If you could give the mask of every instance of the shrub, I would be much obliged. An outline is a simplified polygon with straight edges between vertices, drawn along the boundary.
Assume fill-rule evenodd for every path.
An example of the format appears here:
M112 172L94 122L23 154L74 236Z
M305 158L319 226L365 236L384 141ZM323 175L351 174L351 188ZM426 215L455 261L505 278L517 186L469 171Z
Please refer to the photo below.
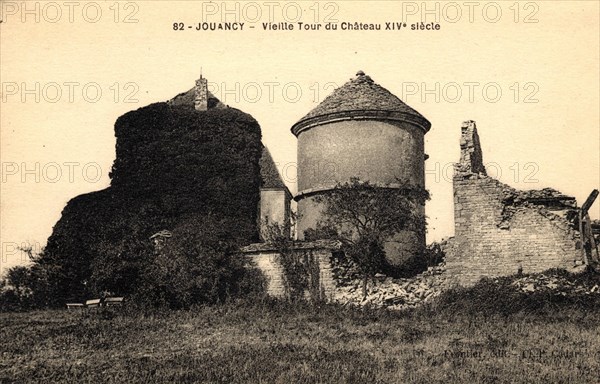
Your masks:
M538 290L531 292L523 292L513 282L521 276L514 275L492 279L484 278L472 287L455 287L444 292L435 302L434 309L447 315L463 315L477 317L507 316L519 313L542 315L550 314L559 309L591 311L600 311L600 294L583 294L574 290L559 289L555 290ZM550 270L542 273L546 275L552 275L566 280L570 286L590 286L600 283L600 277L595 273L571 274L563 270Z
M15 266L8 270L5 278L0 280L0 311L21 311L30 309L34 307L35 303L34 293L32 289L34 282L34 278L32 274L32 270L26 266Z
M422 257L427 267L431 267L441 264L445 259L445 254L440 244L436 242L433 242L426 247L423 253Z
M172 232L172 236L161 249L154 254L141 272L138 286L134 294L136 301L155 307L188 308L196 304L209 304L220 303L243 295L242 286L255 285L252 294L259 294L264 283L254 271L248 269L244 258L236 252L240 244L230 230L235 227L226 219L210 215L206 216L191 216L184 219Z

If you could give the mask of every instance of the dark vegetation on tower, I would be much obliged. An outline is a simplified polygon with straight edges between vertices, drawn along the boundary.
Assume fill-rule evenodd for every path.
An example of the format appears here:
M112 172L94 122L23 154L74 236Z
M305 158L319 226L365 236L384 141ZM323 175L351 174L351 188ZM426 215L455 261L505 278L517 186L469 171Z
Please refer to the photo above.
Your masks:
M79 300L106 292L122 295L131 295L142 289L153 290L143 283L145 278L157 280L157 255L149 239L156 232L167 229L174 233L163 253L168 254L177 251L186 255L181 263L170 267L174 274L194 264L203 265L205 276L209 268L224 268L232 261L227 257L241 245L257 240L256 221L260 182L259 160L263 151L260 126L251 116L234 108L215 108L199 111L194 108L193 99L184 93L167 103L156 103L122 115L115 124L116 156L110 175L112 184L104 190L77 196L68 202L48 241L47 246L31 270L44 274L46 296L35 299L50 305L62 305L69 300ZM164 303L170 305L168 279L158 291ZM183 241L182 235L196 231L195 235ZM187 251L184 245L185 241L192 243ZM203 271L196 271L196 276L202 276Z

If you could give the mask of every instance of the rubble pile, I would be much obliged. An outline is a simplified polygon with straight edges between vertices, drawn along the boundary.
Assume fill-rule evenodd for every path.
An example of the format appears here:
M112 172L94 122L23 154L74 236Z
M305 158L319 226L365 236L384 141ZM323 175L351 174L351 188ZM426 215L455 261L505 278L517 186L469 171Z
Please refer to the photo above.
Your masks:
M516 287L519 291L527 293L532 292L551 292L557 295L567 296L574 295L581 295L600 294L600 285L597 283L588 284L581 282L574 281L563 276L547 273L542 273L540 274L518 277L511 283L511 286Z
M411 278L392 278L378 273L374 278L367 281L367 296L363 299L363 280L354 268L342 268L337 264L338 272L333 274L338 284L335 295L334 301L346 305L382 307L395 310L413 308L438 296L442 293L445 283L445 265L442 263L429 269L421 274ZM346 273L340 273L343 269Z
M340 264L336 265L340 279L334 278L338 285L335 292L334 301L343 305L366 306L399 310L414 308L432 300L451 287L452 281L446 271L445 263L443 262L412 278L394 278L379 274L367 281L367 295L363 299L363 280L351 263L346 262L345 266L351 266L351 268L343 268ZM550 270L543 273L519 276L493 278L492 281L500 286L504 284L508 284L519 292L528 293L538 292L571 297L575 296L600 295L600 280L587 280L576 275L570 275Z

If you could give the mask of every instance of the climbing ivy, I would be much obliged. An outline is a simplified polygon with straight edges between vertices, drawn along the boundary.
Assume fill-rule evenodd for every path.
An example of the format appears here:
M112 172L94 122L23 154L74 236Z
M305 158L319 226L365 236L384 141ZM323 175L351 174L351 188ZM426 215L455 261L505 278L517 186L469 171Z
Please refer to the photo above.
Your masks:
M307 293L311 301L320 301L322 297L320 286L320 269L317 255L310 249L299 249L289 235L291 224L280 225L277 223L270 223L265 225L266 229L263 234L265 241L273 245L278 254L278 260L283 270L283 277L286 294L290 301L294 301L303 300Z

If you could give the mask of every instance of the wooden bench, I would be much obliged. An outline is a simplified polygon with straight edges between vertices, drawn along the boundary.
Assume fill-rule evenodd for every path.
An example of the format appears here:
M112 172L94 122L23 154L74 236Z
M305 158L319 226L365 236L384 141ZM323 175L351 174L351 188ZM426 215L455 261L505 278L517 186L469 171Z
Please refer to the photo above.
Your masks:
M87 300L85 303L85 307L88 308L97 308L101 306L101 299L94 299L90 300Z
M108 307L113 306L122 306L124 298L122 297L108 297L104 299L104 306Z
M69 310L91 308L110 307L119 306L123 306L124 297L108 297L104 299L93 299L85 301L85 303L66 303L67 309Z

